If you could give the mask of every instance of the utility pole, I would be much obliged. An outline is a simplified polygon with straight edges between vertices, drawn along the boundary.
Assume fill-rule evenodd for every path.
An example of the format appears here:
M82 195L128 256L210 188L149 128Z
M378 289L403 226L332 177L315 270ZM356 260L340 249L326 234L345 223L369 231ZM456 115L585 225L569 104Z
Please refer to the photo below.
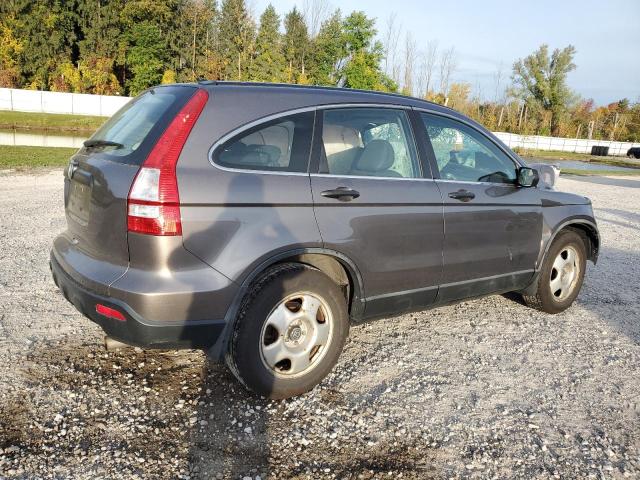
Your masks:
M588 127L588 139L591 140L592 138L593 132L595 125L595 121L593 120L589 122Z
M498 123L498 128L500 128L502 122L504 110L504 106L502 107L501 108Z

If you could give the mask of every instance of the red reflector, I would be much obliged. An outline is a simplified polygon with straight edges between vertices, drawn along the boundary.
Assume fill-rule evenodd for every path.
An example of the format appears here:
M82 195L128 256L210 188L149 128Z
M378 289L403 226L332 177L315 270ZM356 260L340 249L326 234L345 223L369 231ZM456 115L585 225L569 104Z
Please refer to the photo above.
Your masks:
M124 315L120 312L114 309L101 304L96 304L96 311L97 313L106 317L121 321L126 321Z

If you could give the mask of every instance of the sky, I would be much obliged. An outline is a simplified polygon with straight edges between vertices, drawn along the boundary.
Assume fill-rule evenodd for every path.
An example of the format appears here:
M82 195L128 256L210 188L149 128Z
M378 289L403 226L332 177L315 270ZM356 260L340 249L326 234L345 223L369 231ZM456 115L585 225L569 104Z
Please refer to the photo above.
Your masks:
M395 12L404 32L410 31L417 43L418 49L424 49L430 40L436 40L441 50L454 46L457 55L458 67L452 79L471 83L474 93L486 99L493 99L496 91L496 73L502 69L500 90L510 82L513 62L533 52L543 43L547 43L551 49L574 45L577 51L574 62L578 67L568 75L568 85L584 98L593 98L597 105L605 105L622 98L640 102L640 0L440 0L369 0L365 1L345 0L328 0L332 10L339 7L345 13L362 9L368 16L377 18L376 26L382 39L389 15ZM249 2L257 18L270 2L282 17L295 5L302 9L304 0L253 0ZM405 43L401 39L399 49Z

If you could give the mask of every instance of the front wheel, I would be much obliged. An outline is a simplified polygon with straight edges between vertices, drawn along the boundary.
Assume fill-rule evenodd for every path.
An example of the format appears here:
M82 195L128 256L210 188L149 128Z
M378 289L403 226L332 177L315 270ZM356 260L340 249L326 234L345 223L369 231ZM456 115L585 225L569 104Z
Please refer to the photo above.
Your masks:
M583 240L577 233L567 230L559 233L547 253L538 278L537 292L533 296L524 295L523 299L527 305L542 311L553 314L562 312L570 306L578 295L583 283L586 265L586 250Z
M237 318L226 358L227 364L235 375L247 388L272 399L281 399L301 394L313 388L330 372L339 357L348 333L349 326L346 300L340 287L321 271L303 264L282 264L271 268L257 281L244 301Z

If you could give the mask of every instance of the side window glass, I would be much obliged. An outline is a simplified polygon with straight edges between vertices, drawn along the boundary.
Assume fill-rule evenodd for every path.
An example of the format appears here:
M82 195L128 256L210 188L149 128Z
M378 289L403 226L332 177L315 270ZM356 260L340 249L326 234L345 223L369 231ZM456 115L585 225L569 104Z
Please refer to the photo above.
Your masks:
M321 173L340 175L348 175L399 178L416 178L421 176L405 111L400 110L377 108L343 108L323 111L323 135L324 156L320 169Z
M517 175L516 166L513 161L488 139L478 132L455 120L427 114L420 114L424 124L435 155L441 179L463 181L501 183L515 183Z
M309 152L313 125L313 112L307 112L277 119L253 128L226 142L214 153L214 159L217 164L226 167L242 169L291 172L306 172L308 167Z

